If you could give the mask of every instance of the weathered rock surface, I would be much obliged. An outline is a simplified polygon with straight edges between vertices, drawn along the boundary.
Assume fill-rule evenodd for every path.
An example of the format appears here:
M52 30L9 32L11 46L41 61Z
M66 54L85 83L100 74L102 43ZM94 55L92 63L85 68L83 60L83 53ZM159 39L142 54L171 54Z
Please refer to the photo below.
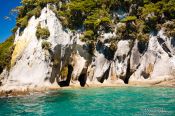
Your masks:
M140 80L143 82L144 81L152 81L165 80L169 78L174 78L174 68L175 66L174 61L175 61L172 50L173 48L171 44L170 46L169 39L171 39L172 38L167 38L163 35L163 31L161 31L155 36L150 36L150 39L147 48L145 48L144 52L145 53L140 55L142 55L141 58L138 52L139 51L139 47L137 51L136 48L133 49L131 59L131 64L133 65L133 69L135 69L135 70L129 81L132 82L134 82ZM139 68L134 68L137 67Z

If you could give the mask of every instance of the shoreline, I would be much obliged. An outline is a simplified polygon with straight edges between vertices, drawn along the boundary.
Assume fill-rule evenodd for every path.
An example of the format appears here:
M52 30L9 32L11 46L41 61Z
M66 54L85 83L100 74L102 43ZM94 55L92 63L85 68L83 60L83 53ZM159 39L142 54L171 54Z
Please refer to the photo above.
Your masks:
M61 87L57 85L57 86L38 87L22 87L17 89L5 90L0 90L0 98L3 97L16 97L23 96L32 95L32 93L45 93L51 91L61 90L68 89L72 89L89 88L100 88L113 87L117 87L115 88L120 87L164 87L175 88L175 79L170 79L172 80L163 81L151 82L151 80L148 84L148 82L135 81L131 83L127 84L117 83L102 83L102 84L100 83L96 84L98 83L93 83L87 84L83 87L81 87L78 83L76 84L70 84L70 86L66 87Z

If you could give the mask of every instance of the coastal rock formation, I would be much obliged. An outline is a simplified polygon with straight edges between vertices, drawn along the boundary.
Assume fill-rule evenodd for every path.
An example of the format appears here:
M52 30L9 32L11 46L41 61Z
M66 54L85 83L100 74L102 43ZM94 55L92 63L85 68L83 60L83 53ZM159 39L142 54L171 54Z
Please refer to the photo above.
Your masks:
M11 64L11 68L9 72L5 70L1 75L2 78L3 76L1 90L25 89L29 88L44 87L55 87L62 86L60 87L71 86L79 86L104 85L116 85L126 84L155 83L165 81L170 79L174 79L175 69L175 43L174 38L169 38L164 35L164 31L163 29L157 33L153 33L149 35L149 42L141 42L137 40L133 40L127 39L114 42L114 45L118 47L114 50L110 49L109 41L117 35L113 33L105 33L101 35L101 36L95 44L95 47L80 40L81 32L73 32L68 29L63 27L60 21L56 16L56 14L49 8L49 4L41 11L41 15L38 19L34 16L29 20L28 25L22 33L19 28L16 34L14 43L15 47L12 55ZM38 24L39 25L44 28L48 28L50 33L49 38L45 40L36 38L36 33ZM50 44L49 49L44 49L43 46L44 41ZM132 9L130 12L134 12Z
M174 66L175 68L174 60L175 62L174 56L172 51L173 47L173 41L169 42L172 38L167 38L167 37L163 35L163 31L161 30L156 36L150 35L150 39L149 42L144 51L144 54L139 55L139 47L137 50L136 48L132 50L131 64L134 66L130 68L133 70L135 70L131 77L130 78L130 82L133 83L137 82L138 81L142 82L147 81L145 82L158 81L165 81L168 79L173 79L174 77ZM138 59L136 60L134 62L134 59ZM136 45L138 46L138 42Z

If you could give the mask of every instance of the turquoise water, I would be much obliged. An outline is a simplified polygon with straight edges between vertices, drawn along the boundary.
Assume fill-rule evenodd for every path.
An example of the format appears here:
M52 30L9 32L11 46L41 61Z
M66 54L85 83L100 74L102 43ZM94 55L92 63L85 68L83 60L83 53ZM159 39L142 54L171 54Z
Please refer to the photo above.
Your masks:
M0 116L6 115L9 116L23 115L28 116L33 116L37 115L46 116L80 116L78 115L87 116L175 116L175 88L163 88L151 87L147 88L141 87L142 88L132 87L122 87L118 88L91 88L73 89L69 89L54 91L42 94L34 94L30 96L10 98L0 98Z

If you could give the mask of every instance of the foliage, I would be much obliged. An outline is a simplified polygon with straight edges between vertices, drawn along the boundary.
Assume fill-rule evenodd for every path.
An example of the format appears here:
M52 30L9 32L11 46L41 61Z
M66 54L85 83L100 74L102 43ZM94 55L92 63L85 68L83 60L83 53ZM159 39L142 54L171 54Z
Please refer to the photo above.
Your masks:
M51 46L51 43L46 41L43 41L42 44L42 49L49 50Z
M22 0L21 2L22 6L19 6L16 8L18 12L17 22L16 26L17 24L17 27L24 28L27 26L28 22L28 21L32 16L39 17L41 12L41 9L47 5L48 3L52 3L56 4L59 3L59 0Z
M96 29L97 31L100 27L100 26L104 27L104 31L105 30L108 28L111 28L109 26L111 22L110 17L110 15L103 9L98 9L100 10L95 10L93 14L88 16L86 20L84 22L85 27L88 29L90 29L94 31L94 33Z
M123 33L124 33L126 29L126 25L124 24L122 24L118 26L116 32L116 34Z
M152 30L156 28L157 24L162 24L166 22L168 20L174 19L175 17L175 0L161 0L157 1L157 0L156 1L150 0L146 0L146 1L143 8L142 9L141 14L140 12L141 19L145 21L147 26L148 31L149 30Z
M14 35L15 34L18 28L16 25L11 31Z
M25 28L28 24L28 18L30 17L26 16L17 20L16 24L18 27Z
M84 42L88 42L87 43L91 41L94 41L95 37L94 32L92 30L88 30L86 31L80 36L80 40Z
M149 38L149 35L148 34L138 33L137 38L139 41L144 42L148 42Z
M89 39L93 38L94 32L92 30L88 30L84 32L84 37Z
M60 8L55 9L54 11L62 22L64 26L68 27L71 29L78 29L84 27L85 27L86 30L91 30L95 33L97 33L97 31L100 27L101 26L103 30L109 30L111 21L111 17L109 12L110 8L107 6L106 5L107 3L112 4L111 1L96 0L72 0L72 1L62 5L62 7ZM106 8L108 9L105 9Z
M4 68L10 69L8 68L10 68L10 62L9 62L11 59L11 55L13 50L13 46L14 36L13 35L9 37L5 42L1 43L0 44L0 74Z
M115 42L111 42L109 48L113 51L115 51L117 48L117 46Z
M138 18L135 16L129 16L125 17L125 18L120 21L122 22L127 22L134 21Z
M49 32L48 28L41 28L41 27L40 23L37 27L36 36L39 40L41 38L42 39L46 39L50 36L50 32Z
M167 35L169 37L175 37L175 20L174 20L167 22L163 24L164 29L165 33L165 35Z
M40 8L42 7L38 6L31 11L26 14L30 17L35 16L35 17L39 17L42 9Z

